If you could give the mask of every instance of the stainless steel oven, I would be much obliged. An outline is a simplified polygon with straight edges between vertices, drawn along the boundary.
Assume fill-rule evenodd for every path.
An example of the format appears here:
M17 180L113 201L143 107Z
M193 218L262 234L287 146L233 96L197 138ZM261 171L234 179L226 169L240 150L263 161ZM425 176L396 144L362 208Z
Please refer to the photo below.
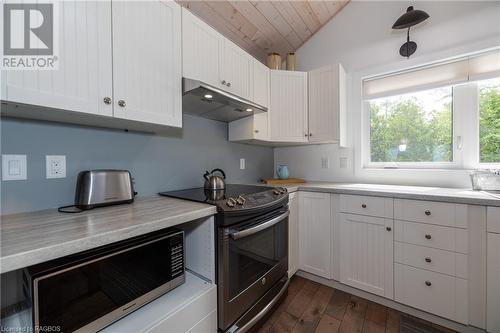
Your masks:
M223 330L236 331L241 330L243 326L251 326L256 318L249 318L253 322L248 324L248 318L242 322L237 322L244 314L257 304L259 300L282 280L288 281L286 277L288 266L288 206L284 205L278 209L235 225L219 228L218 235L218 274L219 328ZM256 316L264 309L254 309ZM264 302L263 306L267 306L270 302Z

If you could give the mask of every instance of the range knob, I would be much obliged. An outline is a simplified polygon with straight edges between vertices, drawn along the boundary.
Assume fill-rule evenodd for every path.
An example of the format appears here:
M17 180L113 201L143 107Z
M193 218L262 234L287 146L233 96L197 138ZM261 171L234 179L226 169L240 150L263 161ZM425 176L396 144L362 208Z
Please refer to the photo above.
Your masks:
M246 199L242 196L241 195L236 199L236 203L239 205L243 205L245 203Z
M230 198L226 201L226 205L231 208L234 207L237 202L234 198Z
M278 195L280 194L280 191L278 189L274 189L276 190L273 190L273 194Z
M283 194L287 193L287 189L283 187L281 187L277 190L279 190L281 194Z

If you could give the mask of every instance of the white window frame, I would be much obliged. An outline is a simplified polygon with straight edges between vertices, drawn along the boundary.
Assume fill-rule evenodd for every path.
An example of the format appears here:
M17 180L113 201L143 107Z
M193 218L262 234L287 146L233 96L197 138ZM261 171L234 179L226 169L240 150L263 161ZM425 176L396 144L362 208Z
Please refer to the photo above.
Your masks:
M454 169L458 170L483 169L500 169L500 163L480 163L479 128L479 93L477 81L454 85L453 84L452 101L452 122L453 133L452 137L453 153L453 161L449 162L371 162L371 125L370 112L368 104L369 100L362 99L362 129L363 133L362 138L362 157L364 169Z

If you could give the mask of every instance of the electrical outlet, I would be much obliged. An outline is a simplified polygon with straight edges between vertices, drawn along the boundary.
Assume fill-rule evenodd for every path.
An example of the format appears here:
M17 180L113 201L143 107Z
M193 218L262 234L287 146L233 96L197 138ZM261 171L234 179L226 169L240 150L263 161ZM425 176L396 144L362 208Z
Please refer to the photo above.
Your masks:
M61 178L65 178L66 176L66 159L65 155L46 155L46 178L48 179Z
M330 168L330 164L329 159L328 157L322 157L321 160L321 167L322 169L326 169Z
M244 158L240 158L240 169L243 170L245 169L245 160Z
M27 160L26 155L11 155L4 154L2 157L2 181L15 180L27 180Z

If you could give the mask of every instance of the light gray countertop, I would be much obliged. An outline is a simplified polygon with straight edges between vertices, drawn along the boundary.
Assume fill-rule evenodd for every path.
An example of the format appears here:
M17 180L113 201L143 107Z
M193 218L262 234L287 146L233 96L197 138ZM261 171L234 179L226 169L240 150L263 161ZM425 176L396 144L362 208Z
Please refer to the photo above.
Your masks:
M5 272L25 267L50 260L144 234L216 214L216 206L160 196L136 199L133 204L128 204L99 208L76 214L60 213L53 209L34 212L1 216L1 233L0 272Z
M300 184L275 185L278 186L283 186L287 188L289 192L301 191L322 192L344 194L390 197L397 198L436 201L491 206L500 206L500 199L481 191L474 191L470 189L449 188L414 186L390 185L375 184L345 183L319 182L314 181Z

